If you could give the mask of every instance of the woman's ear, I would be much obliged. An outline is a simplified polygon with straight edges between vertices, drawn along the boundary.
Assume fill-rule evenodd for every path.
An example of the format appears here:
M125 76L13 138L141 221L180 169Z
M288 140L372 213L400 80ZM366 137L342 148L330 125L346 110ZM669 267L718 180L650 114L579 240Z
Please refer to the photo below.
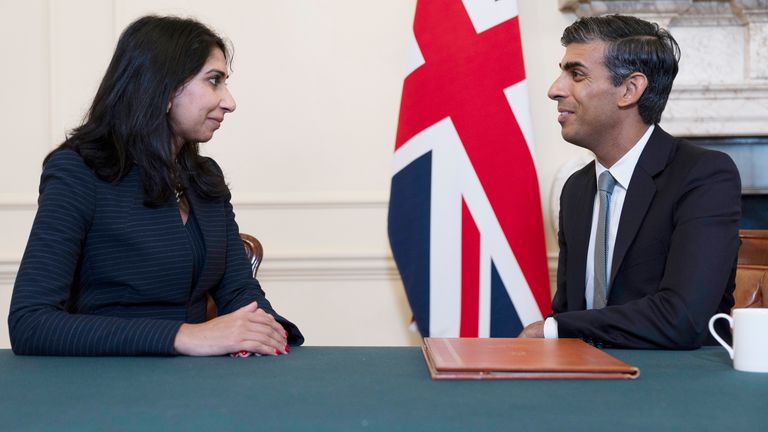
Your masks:
M624 90L619 101L619 107L624 108L636 105L640 98L643 94L647 87L648 83L647 77L643 74L639 72L634 72L624 80L622 86Z
M166 113L169 113L171 109L172 105L172 103L173 102L169 101L167 107Z

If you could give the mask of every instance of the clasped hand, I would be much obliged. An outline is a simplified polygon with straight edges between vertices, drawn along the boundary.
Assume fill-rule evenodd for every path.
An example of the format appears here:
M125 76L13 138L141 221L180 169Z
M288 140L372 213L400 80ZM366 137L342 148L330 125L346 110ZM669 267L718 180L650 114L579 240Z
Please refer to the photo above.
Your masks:
M257 302L253 302L231 313L220 316L204 323L196 324L183 324L177 333L174 345L176 352L180 354L194 356L207 356L222 355L234 352L247 351L265 355L277 355L287 353L289 349L287 343L287 332L271 315L258 308Z

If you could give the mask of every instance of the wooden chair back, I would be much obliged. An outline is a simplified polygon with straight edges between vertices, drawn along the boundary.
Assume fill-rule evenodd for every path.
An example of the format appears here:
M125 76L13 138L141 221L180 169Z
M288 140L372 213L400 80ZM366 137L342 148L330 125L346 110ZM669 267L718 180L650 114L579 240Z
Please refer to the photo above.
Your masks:
M738 255L738 264L749 265L757 265L768 266L768 230L740 230L741 244Z
M734 308L761 308L768 307L768 230L740 230L741 245L739 251L734 296Z
M240 233L240 237L244 245L245 251L251 265L252 275L256 279L257 272L263 258L263 247L259 240L252 236L245 233Z
M736 288L734 292L734 308L762 308L767 306L768 302L768 267L764 266L758 266L740 265L737 267L736 280Z

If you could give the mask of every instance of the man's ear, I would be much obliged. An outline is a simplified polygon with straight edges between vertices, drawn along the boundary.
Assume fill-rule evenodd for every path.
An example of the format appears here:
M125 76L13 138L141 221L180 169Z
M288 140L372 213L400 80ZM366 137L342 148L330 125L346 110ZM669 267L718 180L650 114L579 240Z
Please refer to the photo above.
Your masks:
M637 104L647 87L648 83L647 77L643 74L639 72L634 72L624 80L622 85L623 91L618 102L620 108L626 108Z

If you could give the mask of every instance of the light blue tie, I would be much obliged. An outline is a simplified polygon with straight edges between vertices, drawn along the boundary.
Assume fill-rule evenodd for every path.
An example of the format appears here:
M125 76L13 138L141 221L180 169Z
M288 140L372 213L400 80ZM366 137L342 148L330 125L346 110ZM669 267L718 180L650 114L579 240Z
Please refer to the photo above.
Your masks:
M594 254L594 287L593 308L598 309L606 306L608 294L610 289L609 285L608 262L608 247L610 223L610 200L616 181L610 172L607 170L600 174L598 181L599 207L599 212Z

